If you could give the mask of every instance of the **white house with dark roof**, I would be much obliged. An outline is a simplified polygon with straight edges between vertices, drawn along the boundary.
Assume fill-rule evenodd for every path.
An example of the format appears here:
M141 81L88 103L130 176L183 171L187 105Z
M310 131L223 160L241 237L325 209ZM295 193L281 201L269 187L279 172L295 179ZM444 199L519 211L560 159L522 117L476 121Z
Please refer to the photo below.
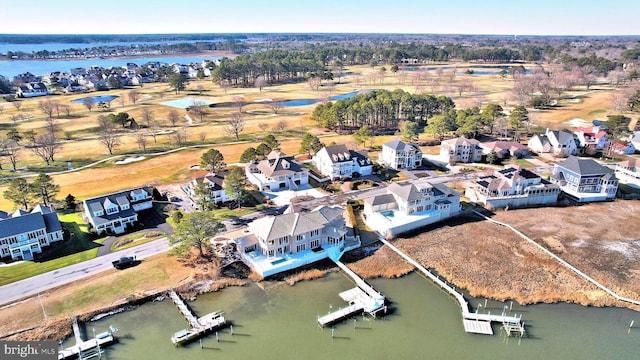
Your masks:
M417 181L412 183L393 183L387 187L387 194L379 195L365 199L363 212L366 224L375 231L382 235L391 237L414 230L445 219L457 214L461 211L459 193L443 184L433 184L426 181Z
M552 153L560 157L564 157L578 154L578 149L576 139L573 133L563 130L555 131L547 128L544 135L538 134L532 136L527 146L533 151L537 153Z
M469 139L462 137L450 139L441 142L440 151L440 158L450 164L453 164L459 162L466 163L477 162L482 159L482 149L478 140L473 139Z
M559 186L564 193L580 202L585 202L602 201L615 198L618 186L618 180L615 175L613 170L605 166L601 165L592 159L581 159L575 156L571 156L566 159L558 163L554 166L553 173L550 180Z
M347 149L345 145L341 144L342 145L325 146L315 155L312 161L315 167L324 175L328 176L332 179L353 178L353 173L357 173L361 175L372 175L373 164L366 154Z
M91 224L98 234L108 233L121 234L134 225L138 220L138 212L152 207L152 197L147 188L136 188L115 193L87 199L83 201L85 219Z
M503 169L496 170L491 174L478 177L474 183L465 189L465 196L469 198L472 202L483 203L486 207L494 209L496 208L529 206L551 204L557 203L557 199L561 189L555 184L548 182L529 170L516 166L509 166Z
M253 161L246 166L245 171L248 180L252 183L259 187L260 191L286 190L291 189L296 190L298 186L308 184L308 170L301 167L291 156L286 156L283 152L272 151L265 160L259 161Z
M0 212L0 258L6 258L11 257L12 260L33 260L34 254L41 253L43 248L59 241L63 241L63 233L62 228L54 208L38 205L30 212L18 210L12 214L4 212Z
M224 186L224 180L226 173L224 174L208 174L202 177L196 178L190 181L188 186L187 191L191 198L193 199L197 196L195 193L195 188L199 185L197 184L203 183L209 191L209 195L206 196L206 200L213 203L218 204L224 203L232 200L226 193Z
M422 164L422 160L423 154L419 147L415 144L409 143L405 143L397 139L396 139L383 144L381 152L379 156L378 163L397 170L404 169L414 169L418 167Z
M640 188L640 159L633 157L631 157L626 160L616 164L615 170L615 174L618 178L620 182L627 184L633 187Z
M353 229L347 226L345 219L345 209L341 207L334 207L322 206L312 211L303 213L297 212L259 218L248 224L247 230L239 237L234 240L244 262L263 277L289 270L328 258L330 251L344 252L361 246L358 236L354 236Z
M17 97L26 98L41 96L45 96L49 94L48 90L45 84L41 82L37 82L35 83L31 83L24 85L18 86L16 94Z

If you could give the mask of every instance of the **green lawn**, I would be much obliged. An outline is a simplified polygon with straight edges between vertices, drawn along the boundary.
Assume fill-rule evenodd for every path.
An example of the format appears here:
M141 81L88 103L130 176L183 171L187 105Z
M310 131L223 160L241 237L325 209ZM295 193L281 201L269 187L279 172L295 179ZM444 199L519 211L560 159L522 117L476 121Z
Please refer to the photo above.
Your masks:
M121 237L112 244L110 248L112 252L123 250L159 239L167 235L162 231L155 231L132 234Z
M530 168L535 167L532 163L524 159L516 159L515 162L515 164L525 168Z
M99 246L107 238L93 239L86 233L87 229L87 225L82 221L80 212L68 214L59 214L59 218L64 227L72 234L70 239L59 245L49 250L45 250L44 255L36 261L23 262L12 265L0 267L0 286L31 277L36 275L95 258Z

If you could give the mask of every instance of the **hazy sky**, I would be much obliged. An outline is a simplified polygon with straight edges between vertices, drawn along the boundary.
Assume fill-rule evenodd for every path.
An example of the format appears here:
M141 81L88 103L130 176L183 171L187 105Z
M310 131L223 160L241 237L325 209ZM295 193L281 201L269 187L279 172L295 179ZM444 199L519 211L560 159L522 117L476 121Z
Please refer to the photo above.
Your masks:
M396 0L171 0L0 0L0 33L62 34L79 33L113 33L266 32L324 32L423 33L567 35L640 35L640 0Z

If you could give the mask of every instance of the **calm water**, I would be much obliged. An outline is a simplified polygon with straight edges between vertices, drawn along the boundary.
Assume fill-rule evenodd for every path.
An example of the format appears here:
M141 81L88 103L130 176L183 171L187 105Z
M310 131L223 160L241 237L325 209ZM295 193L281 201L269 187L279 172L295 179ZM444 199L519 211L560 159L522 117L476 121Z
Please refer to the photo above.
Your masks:
M128 58L106 59L98 59L94 58L90 59L58 60L14 60L0 61L0 75L10 78L24 72L30 72L36 75L44 75L56 71L68 72L73 68L87 68L93 66L99 66L104 68L125 66L129 61L141 65L150 62L160 62L170 64L174 63L187 64L194 62L201 63L205 58L201 56L149 56L151 57ZM212 56L205 59L210 60L220 59L222 57Z
M640 328L627 333L629 322L633 319L640 323L640 314L627 309L589 308L566 304L542 305L522 307L514 305L512 313L523 314L529 336L520 341L516 338L466 334L463 329L459 309L455 301L419 275L414 274L398 279L381 279L370 281L373 286L387 296L393 309L384 319L368 320L358 316L355 329L353 320L336 325L333 340L330 329L320 329L316 324L316 316L328 312L330 303L334 308L345 304L337 294L354 286L343 274L332 274L326 278L289 286L266 283L266 292L254 284L240 288L228 288L218 293L203 295L190 304L199 315L222 309L234 325L234 336L228 328L219 333L220 343L213 334L203 339L203 350L197 342L183 348L174 348L170 340L172 333L186 327L185 321L170 300L143 305L134 311L118 314L88 325L103 332L111 323L119 328L120 343L108 348L106 359L316 359L581 359L637 359L640 352ZM487 308L500 313L505 304L489 301ZM471 299L471 303L476 304L484 300Z
M105 96L93 96L84 98L80 98L75 100L72 100L73 103L82 104L83 104L85 99L89 98L93 99L94 103L97 104L101 102L105 103L109 103L118 98L119 96L112 95L109 95Z

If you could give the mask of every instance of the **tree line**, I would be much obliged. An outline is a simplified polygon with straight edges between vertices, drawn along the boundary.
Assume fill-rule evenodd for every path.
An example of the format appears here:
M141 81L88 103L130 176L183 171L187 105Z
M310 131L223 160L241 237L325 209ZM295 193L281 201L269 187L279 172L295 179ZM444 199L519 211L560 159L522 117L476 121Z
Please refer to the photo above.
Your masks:
M366 125L374 134L386 131L395 131L400 121L412 121L423 127L430 118L454 108L455 104L450 97L424 94L412 94L396 88L393 92L385 90L378 90L356 95L349 99L345 99L317 105L310 117L321 127L333 130L356 130Z

